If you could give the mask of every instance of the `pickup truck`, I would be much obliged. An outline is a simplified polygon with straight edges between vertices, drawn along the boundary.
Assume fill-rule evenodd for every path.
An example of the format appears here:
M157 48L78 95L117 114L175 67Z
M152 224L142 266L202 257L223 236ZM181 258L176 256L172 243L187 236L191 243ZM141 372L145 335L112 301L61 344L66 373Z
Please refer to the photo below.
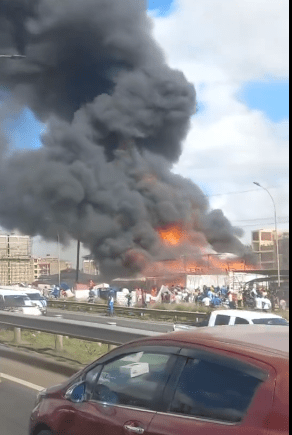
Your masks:
M173 324L173 331L182 330L187 330L205 326L214 327L214 326L225 325L254 324L277 325L289 326L288 321L280 316L274 314L268 313L264 313L255 311L233 310L217 310L212 312L207 319L201 322L196 322L181 324Z

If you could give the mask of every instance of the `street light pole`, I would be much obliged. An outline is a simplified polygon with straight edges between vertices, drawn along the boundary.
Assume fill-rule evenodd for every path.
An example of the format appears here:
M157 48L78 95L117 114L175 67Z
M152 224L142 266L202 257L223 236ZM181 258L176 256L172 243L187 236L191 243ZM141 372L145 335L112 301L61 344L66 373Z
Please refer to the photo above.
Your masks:
M60 247L59 232L57 235L58 252L58 276L59 286L60 288L61 277L60 262Z
M280 278L281 280L280 273L280 268L279 249L279 243L277 227L277 220L276 207L275 202L271 194L267 188L263 187L260 183L256 182L253 182L253 185L254 184L266 191L270 197L273 203L274 209L275 230L276 236L276 251L277 263L278 281L278 287L280 287Z

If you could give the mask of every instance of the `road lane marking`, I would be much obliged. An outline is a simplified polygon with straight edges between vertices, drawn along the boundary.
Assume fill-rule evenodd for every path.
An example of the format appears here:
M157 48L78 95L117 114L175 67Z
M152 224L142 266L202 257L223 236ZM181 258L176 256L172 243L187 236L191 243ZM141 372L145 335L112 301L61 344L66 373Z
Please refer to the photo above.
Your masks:
M34 390L41 391L45 389L45 388L31 383L20 379L3 373L0 373L0 381L1 383L1 378L17 383Z

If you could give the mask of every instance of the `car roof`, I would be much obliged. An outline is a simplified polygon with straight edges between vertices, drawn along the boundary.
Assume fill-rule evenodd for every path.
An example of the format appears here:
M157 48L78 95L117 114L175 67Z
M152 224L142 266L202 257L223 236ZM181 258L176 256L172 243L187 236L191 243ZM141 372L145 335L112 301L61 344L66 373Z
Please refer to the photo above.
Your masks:
M9 290L3 289L5 290L1 289L0 290L0 294L4 296L12 296L10 295L17 296L27 296L27 294L26 293L22 291Z
M258 352L259 356L263 352L281 354L286 357L289 355L289 328L285 326L271 325L237 325L236 327L227 325L228 326L218 326L215 328L206 327L185 331L172 332L166 336L170 339L172 338L177 341L187 342L191 344L205 344L209 346L211 344L215 345L221 343L222 347L230 345L243 353L249 349Z
M27 288L23 288L22 292L23 291L28 294L38 293L41 294L39 290L35 289Z
M276 318L281 318L281 316L275 314L269 313L265 313L257 311L239 310L216 310L215 313L218 314L223 315L227 315L233 317L243 317L246 319L250 320L255 319Z

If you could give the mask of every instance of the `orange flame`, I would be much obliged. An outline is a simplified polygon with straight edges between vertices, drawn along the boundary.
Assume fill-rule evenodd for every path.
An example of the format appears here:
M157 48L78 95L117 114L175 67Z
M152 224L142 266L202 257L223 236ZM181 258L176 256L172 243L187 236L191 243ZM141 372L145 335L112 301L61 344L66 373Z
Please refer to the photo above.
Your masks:
M254 266L246 263L243 259L223 259L219 258L219 254L208 254L206 251L207 246L201 246L198 239L193 246L201 250L201 258L197 260L188 256L183 255L177 260L163 261L148 265L146 274L153 275L160 275L188 273L202 274L217 273L227 273L230 271L256 270L259 266ZM159 235L164 244L170 247L175 247L186 244L190 247L194 239L190 232L180 223L175 223L156 229ZM196 258L198 254L196 250Z
M181 243L185 240L185 234L181 226L177 224L171 224L164 227L162 227L157 230L161 239L162 239L165 244L175 246Z

